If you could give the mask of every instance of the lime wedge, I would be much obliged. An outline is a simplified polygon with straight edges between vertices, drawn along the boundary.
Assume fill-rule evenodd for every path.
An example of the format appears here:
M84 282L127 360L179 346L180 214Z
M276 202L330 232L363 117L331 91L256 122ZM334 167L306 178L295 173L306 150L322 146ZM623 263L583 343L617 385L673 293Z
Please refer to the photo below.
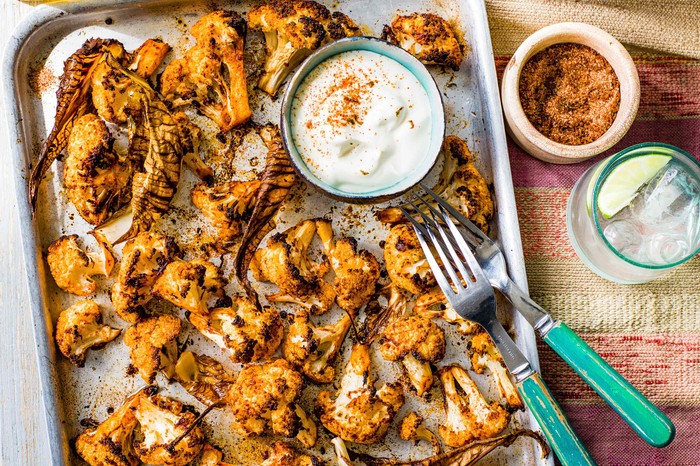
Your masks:
M640 188L651 180L671 159L671 155L642 155L625 161L613 169L603 183L598 194L598 208L604 218L610 218L629 205L636 196Z

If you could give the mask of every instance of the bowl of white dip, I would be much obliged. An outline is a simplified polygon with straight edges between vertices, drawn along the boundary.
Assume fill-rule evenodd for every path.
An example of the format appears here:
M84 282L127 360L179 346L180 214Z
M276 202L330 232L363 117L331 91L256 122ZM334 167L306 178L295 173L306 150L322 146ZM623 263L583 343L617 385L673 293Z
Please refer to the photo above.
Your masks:
M280 125L285 148L297 172L309 184L334 198L353 203L372 203L385 201L406 192L425 177L436 162L444 136L445 127L444 110L439 89L425 66L403 49L382 40L370 37L350 37L329 44L308 57L292 77L283 96Z

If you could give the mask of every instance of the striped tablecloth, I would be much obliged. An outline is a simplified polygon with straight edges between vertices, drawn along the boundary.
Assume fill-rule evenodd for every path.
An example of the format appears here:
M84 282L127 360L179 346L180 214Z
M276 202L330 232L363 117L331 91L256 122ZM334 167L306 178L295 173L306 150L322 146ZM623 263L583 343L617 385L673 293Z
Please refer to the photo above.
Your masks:
M548 346L540 344L540 356L543 376L564 408L575 429L600 465L700 465L700 258L694 259L663 279L645 285L620 285L609 282L589 271L576 255L568 239L565 220L567 199L574 184L587 168L602 158L636 143L655 141L672 144L700 157L700 61L646 54L635 58L641 81L641 103L637 118L631 129L618 145L600 157L576 165L553 165L531 158L509 139L509 150L531 296L577 332L614 367L663 410L673 420L677 430L676 440L668 448L658 449L646 445ZM510 57L496 59L499 78Z

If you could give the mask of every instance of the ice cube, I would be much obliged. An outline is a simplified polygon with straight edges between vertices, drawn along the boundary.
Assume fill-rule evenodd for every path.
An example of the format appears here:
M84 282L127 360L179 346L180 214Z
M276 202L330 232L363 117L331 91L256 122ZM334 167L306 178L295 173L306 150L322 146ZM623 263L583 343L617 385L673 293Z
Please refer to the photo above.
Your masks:
M610 222L604 229L604 235L612 247L620 253L633 260L637 260L643 243L641 233L637 227L629 220L624 219Z
M665 265L676 262L682 259L690 253L690 249L685 235L677 233L659 233L649 238L645 245L646 254L650 264Z

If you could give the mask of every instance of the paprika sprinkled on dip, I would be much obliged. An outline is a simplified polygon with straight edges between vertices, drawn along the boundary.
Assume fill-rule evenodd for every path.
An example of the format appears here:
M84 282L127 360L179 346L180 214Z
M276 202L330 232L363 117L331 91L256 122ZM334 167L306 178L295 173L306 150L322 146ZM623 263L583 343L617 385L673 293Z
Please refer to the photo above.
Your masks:
M296 92L291 108L291 133L294 144L305 164L316 177L331 186L343 191L361 193L389 187L410 174L424 159L431 146L431 103L425 90L414 74L392 58L366 50L353 50L334 55L320 63L303 79Z

